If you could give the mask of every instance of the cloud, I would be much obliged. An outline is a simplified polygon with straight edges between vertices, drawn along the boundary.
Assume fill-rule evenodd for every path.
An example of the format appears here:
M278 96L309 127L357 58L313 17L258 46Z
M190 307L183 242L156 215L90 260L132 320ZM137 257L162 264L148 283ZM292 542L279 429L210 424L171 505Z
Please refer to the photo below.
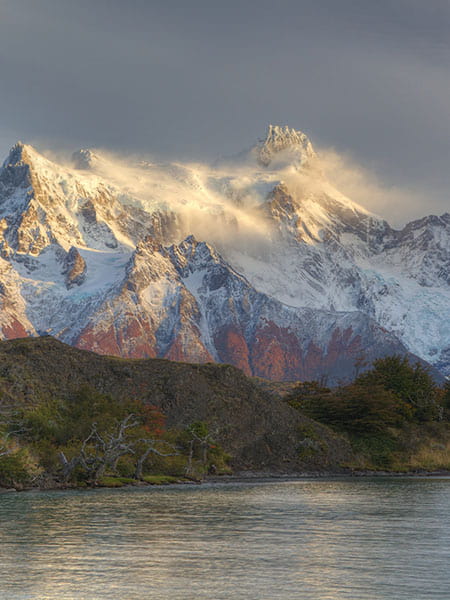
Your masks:
M223 174L204 164L196 163L173 163L157 162L152 158L129 154L125 157L103 149L92 150L92 169L84 170L77 170L77 175L89 179L101 180L116 188L124 205L133 205L151 214L160 210L165 213L171 212L177 215L178 235L173 241L179 242L191 233L200 240L211 242L219 248L236 246L256 252L258 248L265 248L270 237L270 224L258 209L267 194L263 190L260 194L252 186L252 182L245 171L238 174ZM53 152L45 151L47 157L69 168L73 168L73 161L60 158Z
M320 148L319 153L321 166L328 180L342 193L371 212L389 221L392 226L401 227L407 222L415 218L419 218L431 213L442 214L442 199L439 194L435 196L428 190L395 185L389 185L383 182L375 172L360 164L350 155L338 152L331 148Z

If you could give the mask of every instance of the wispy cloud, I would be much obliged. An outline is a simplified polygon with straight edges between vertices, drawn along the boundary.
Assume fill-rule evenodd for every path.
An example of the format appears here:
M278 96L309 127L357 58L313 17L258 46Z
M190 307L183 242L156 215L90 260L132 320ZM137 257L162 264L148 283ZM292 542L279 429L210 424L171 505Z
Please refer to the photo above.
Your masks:
M444 208L441 195L434 195L434 190L418 189L417 185L410 187L394 185L388 185L372 170L362 165L350 155L341 153L329 148L321 148L319 152L320 156L320 163L329 181L342 193L371 212L389 221L391 225L400 227L408 221L425 216L432 213L441 214Z

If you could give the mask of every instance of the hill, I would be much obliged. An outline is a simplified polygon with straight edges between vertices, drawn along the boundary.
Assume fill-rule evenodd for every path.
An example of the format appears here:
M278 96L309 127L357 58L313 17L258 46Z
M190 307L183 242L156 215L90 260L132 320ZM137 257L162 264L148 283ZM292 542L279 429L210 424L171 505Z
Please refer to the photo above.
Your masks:
M277 396L262 389L257 383L233 366L212 364L196 365L157 359L126 359L104 356L70 347L50 337L20 339L0 343L0 388L2 413L6 414L19 406L38 407L54 398L67 402L81 389L88 388L109 396L114 404L126 399L138 401L157 408L165 415L167 428L181 430L196 422L205 422L225 451L231 455L231 465L234 470L247 470L289 472L340 469L340 464L350 459L350 447L343 437L303 415ZM304 452L304 447L317 446L317 452Z

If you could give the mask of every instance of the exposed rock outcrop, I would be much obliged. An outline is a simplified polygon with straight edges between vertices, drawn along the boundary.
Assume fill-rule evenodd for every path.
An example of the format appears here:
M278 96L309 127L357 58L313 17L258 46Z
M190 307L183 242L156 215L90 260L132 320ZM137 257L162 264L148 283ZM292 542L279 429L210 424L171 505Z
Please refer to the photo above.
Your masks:
M87 269L85 261L79 252L75 247L71 247L64 261L63 271L62 271L65 276L66 285L68 289L76 285L79 286L85 281Z

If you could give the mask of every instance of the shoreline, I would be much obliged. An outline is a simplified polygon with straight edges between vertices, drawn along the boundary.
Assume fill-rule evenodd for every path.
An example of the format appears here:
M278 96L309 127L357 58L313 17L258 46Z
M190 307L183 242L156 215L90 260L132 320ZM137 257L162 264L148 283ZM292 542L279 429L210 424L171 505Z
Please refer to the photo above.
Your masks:
M8 488L0 487L0 495L23 492L38 491L44 492L51 491L65 491L69 490L86 491L97 489L117 489L177 486L214 484L221 483L225 484L242 483L265 483L281 481L286 482L290 481L339 479L343 480L371 478L416 478L421 479L444 478L450 478L450 470L441 470L437 471L417 471L403 472L379 471L320 472L285 473L269 472L241 471L232 475L214 476L208 476L200 480L181 480L165 483L150 483L143 481L121 485L88 485L84 486L70 485L59 485L46 487L38 486L20 489L12 487Z
M280 481L285 481L331 479L349 479L380 478L384 477L393 478L427 478L450 477L450 470L440 470L436 471L415 471L403 472L381 471L360 471L338 472L313 472L291 473L255 472L239 472L233 475L228 475L216 477L208 477L200 483L226 483Z

